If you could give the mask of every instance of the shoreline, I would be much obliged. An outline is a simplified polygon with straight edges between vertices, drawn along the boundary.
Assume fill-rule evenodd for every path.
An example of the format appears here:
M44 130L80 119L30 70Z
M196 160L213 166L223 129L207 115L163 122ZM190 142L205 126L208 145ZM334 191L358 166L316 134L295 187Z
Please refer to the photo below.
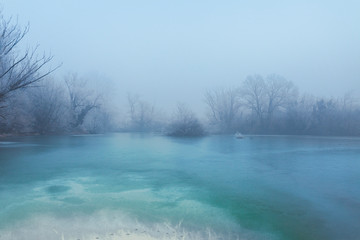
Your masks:
M2 229L0 227L0 240L21 240L25 239L30 240L116 240L120 239L125 240L219 240L217 239L227 240L240 239L240 236L234 233L218 233L209 228L198 228L190 229L183 227L181 222L175 225L166 222L156 223L148 223L140 222L136 219L116 211L101 211L94 214L63 218L50 215L40 215L31 217L25 220L21 220ZM259 235L255 233L244 230L244 239L258 239Z
M0 140L9 138L24 137L45 136L43 137L55 136L53 137L59 136L57 137L68 136L75 136L79 135L84 136L88 135L89 136L95 135L112 134L119 134L123 133L132 134L152 134L155 132L115 132L99 133L77 132L72 132L70 133L63 133L45 134L43 135L39 133L0 133ZM253 137L292 137L315 138L329 138L352 139L360 139L360 136L350 135L317 135L295 134L294 135L288 134L243 134L244 138ZM234 134L225 133L223 134L208 134L203 136L197 137L200 138L211 136L233 136ZM163 134L163 136L167 136L169 135ZM182 138L187 138L185 137L179 137Z

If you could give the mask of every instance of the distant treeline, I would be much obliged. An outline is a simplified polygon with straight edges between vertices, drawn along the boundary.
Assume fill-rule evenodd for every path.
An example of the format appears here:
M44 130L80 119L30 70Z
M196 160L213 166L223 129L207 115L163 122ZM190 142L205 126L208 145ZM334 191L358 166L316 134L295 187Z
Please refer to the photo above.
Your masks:
M280 76L272 74L265 78L259 75L248 76L238 87L223 89L217 89L205 92L205 105L207 109L207 116L200 122L193 111L183 105L178 106L173 117L167 120L162 120L151 105L137 98L129 100L131 108L129 121L126 130L139 131L160 131L172 135L201 135L205 133L224 134L232 134L238 132L246 134L276 134L299 135L344 136L360 136L360 104L349 95L342 98L319 98L309 95L300 95L293 83Z
M102 93L89 85L87 81L74 74L70 74L61 81L50 78L51 73L58 67L53 68L49 67L52 57L48 56L37 57L36 48L22 53L17 47L28 31L28 27L22 28L8 20L3 18L0 12L0 134L55 134L78 133L98 133L116 131L159 132L173 136L199 136L209 133L219 134L240 132L246 134L279 134L353 136L360 136L360 103L350 96L346 96L340 99L330 98L319 98L308 95L301 95L294 84L280 76L275 74L265 77L254 75L248 77L236 87L210 90L204 93L204 104L207 108L207 115L199 119L193 111L183 104L178 105L171 117L167 117L153 105L136 95L127 95L128 109L122 117L116 116L110 110L117 106L110 106L104 101Z
M215 132L225 133L229 133L237 131L248 134L278 134L309 135L360 136L360 108L358 103L350 95L342 98L319 98L309 95L299 95L297 88L289 81L277 75L270 75L265 78L259 75L249 76L238 88L212 91L206 94L206 100L209 110L208 120Z

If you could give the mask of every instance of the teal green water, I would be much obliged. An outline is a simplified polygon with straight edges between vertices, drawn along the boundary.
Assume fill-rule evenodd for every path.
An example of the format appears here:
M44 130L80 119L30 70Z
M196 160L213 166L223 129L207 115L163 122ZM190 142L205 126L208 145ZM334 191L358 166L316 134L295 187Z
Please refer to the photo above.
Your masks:
M116 219L118 211L149 226L154 223L168 222L175 225L181 222L184 228L198 231L209 228L226 239L315 239L360 239L360 138L332 138L277 136L254 136L239 140L230 135L212 136L197 139L187 138L181 139L149 134L111 134L106 135L7 138L0 141L0 238L2 229L16 231L19 222L30 222L38 216L49 215L61 219L71 219L77 216L90 216L102 210L114 213L111 217Z

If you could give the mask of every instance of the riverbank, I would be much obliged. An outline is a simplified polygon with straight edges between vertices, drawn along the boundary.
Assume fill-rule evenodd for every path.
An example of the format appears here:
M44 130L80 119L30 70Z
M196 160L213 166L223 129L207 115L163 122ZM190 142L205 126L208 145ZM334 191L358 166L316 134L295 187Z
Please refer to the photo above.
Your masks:
M102 133L93 133L77 131L77 132L47 134L43 135L39 133L0 133L0 139L3 139L15 137L46 136L60 136L58 137L67 136L90 136L95 135L110 134L112 133L117 134L121 133L126 134L154 134L158 135L169 136L165 133L159 132L134 132L122 131ZM315 138L317 137L322 138L360 138L360 136L354 135L313 135L297 134L293 135L285 134L243 134L243 137L292 137ZM208 136L216 136L229 135L234 136L234 134L222 134L211 133L195 137L196 138L200 138ZM175 136L179 138L186 138L186 136Z
M173 225L169 223L142 223L132 218L122 215L117 215L111 212L102 211L91 215L66 218L50 216L37 216L0 230L0 239L13 240L21 240L25 239L30 240L121 240L196 240L239 239L233 235L228 235L216 233L212 230L207 228L202 230L192 230L183 228L181 224Z
M63 136L80 135L93 135L92 133L81 131L78 131L74 132L59 133L47 134L42 134L35 132L14 133L0 133L0 139L3 138L19 137L36 136Z

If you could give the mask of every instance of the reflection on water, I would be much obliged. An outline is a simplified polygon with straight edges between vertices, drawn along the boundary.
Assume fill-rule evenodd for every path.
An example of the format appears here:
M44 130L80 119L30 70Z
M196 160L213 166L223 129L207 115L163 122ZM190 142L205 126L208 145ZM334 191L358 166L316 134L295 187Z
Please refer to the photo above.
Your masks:
M329 138L278 136L254 136L239 140L230 135L212 136L196 139L188 138L180 139L148 134L111 134L113 135L14 138L0 144L0 235L11 234L17 240L37 221L47 219L72 236L76 236L74 225L90 234L104 234L109 230L105 222L113 222L111 231L132 228L135 220L156 239L154 224L174 228L181 222L181 227L176 230L195 234L200 240L209 238L207 231L218 237L231 240L236 236L247 239L353 239L360 236L359 224L360 206L360 160L360 140L355 138ZM104 223L85 226L85 221L95 221L100 212ZM37 239L51 239L40 223L37 232L43 231L44 236ZM120 221L125 215L127 220Z

